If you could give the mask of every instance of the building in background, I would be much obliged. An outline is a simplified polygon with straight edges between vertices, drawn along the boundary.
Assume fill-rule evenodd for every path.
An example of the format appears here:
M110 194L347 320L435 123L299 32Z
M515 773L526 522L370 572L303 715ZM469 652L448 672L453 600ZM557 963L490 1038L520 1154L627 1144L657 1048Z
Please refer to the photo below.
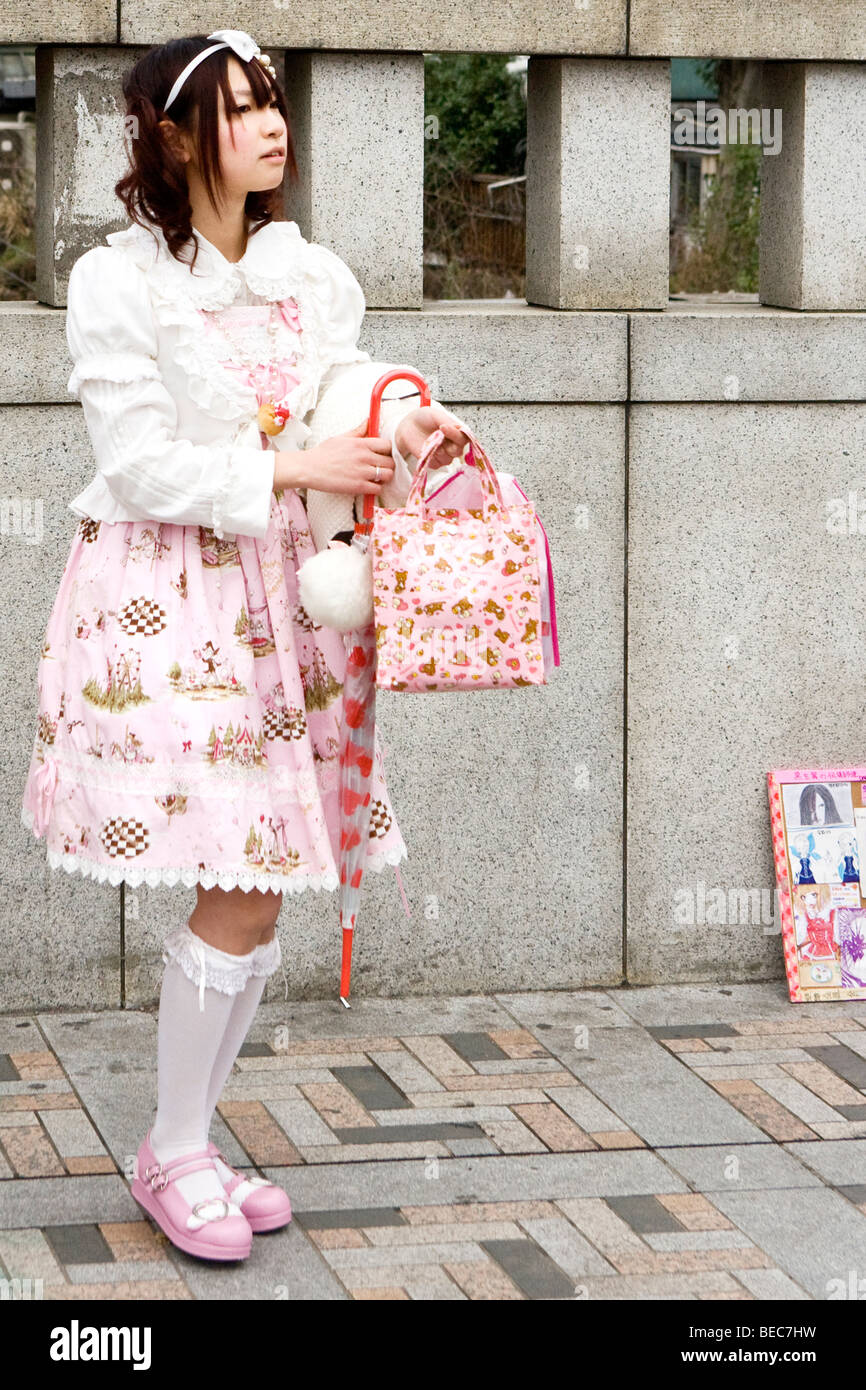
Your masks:
M0 188L7 191L12 188L19 170L27 170L35 181L35 47L0 47Z
M672 269L678 255L693 245L689 224L694 213L703 212L707 201L710 176L716 173L719 146L706 144L706 115L717 106L718 91L714 84L707 81L700 71L702 64L699 59L671 59L671 153L670 176L670 229ZM691 138L684 143L682 138L684 129Z

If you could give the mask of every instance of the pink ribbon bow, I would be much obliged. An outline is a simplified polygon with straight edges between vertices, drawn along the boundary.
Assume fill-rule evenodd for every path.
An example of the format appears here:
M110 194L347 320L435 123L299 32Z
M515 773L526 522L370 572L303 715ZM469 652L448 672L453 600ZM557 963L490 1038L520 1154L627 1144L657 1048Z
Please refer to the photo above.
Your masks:
M34 832L38 839L46 833L57 786L57 769L56 762L51 758L46 758L37 773L34 780L35 784L36 807L34 815Z

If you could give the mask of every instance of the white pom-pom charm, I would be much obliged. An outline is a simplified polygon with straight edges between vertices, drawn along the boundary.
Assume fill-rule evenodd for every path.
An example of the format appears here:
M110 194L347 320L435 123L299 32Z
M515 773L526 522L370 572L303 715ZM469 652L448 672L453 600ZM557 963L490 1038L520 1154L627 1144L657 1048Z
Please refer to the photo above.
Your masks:
M374 615L372 565L370 556L357 545L331 539L327 547L305 561L297 572L300 598L304 608L314 622L344 632L369 625Z

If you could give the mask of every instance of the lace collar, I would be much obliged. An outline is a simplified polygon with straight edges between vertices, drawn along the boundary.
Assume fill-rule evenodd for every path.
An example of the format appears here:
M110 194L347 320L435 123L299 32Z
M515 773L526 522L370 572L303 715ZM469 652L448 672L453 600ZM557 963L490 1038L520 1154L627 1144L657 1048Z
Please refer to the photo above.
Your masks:
M170 252L161 228L156 223L145 227L135 222L125 229L106 235L106 242L130 255L139 266L175 293L186 296L197 309L218 309L230 305L236 298L241 282L245 281L254 294L276 300L287 296L296 281L299 259L306 244L295 221L269 222L249 236L244 256L237 262L231 262L195 228L194 233L199 245L195 268L191 270L189 260L179 261ZM194 246L190 242L182 254L191 258Z
M169 353L186 378L187 394L202 409L220 420L247 422L255 419L258 405L256 391L224 366L212 336L202 332L201 310L219 310L233 304L244 281L253 295L273 304L291 297L299 307L305 371L289 402L293 416L301 417L315 406L319 380L328 362L326 347L334 286L317 246L307 241L294 221L269 222L249 238L244 257L237 263L230 262L202 234L195 270L171 256L160 227L135 223L106 237L108 244L127 256L144 272L156 323L169 333ZM293 334L289 349L294 351L296 340ZM190 246L183 254L193 254Z

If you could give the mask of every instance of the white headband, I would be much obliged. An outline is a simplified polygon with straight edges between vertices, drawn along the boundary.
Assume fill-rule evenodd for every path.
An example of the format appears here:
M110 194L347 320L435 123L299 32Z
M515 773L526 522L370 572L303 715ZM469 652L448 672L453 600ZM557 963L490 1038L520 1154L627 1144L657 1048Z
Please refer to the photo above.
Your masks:
M181 72L175 81L162 110L167 111L177 96L186 78L205 57L214 52L228 46L241 60L248 62L256 57L276 82L276 73L268 55L262 53L259 47L247 32L236 30L220 30L207 35L207 39L216 39L221 41L203 50L192 59Z

